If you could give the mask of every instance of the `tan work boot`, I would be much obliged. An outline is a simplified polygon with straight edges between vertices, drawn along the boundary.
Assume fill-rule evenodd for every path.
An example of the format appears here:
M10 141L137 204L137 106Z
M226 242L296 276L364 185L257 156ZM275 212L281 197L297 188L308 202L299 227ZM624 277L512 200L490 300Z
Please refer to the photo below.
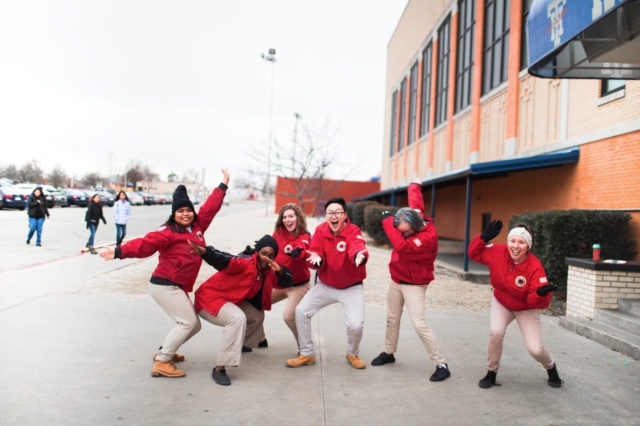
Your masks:
M347 352L346 354L346 358L351 365L353 367L357 369L362 369L366 368L366 364L356 355L351 355L351 354Z
M294 368L307 365L311 365L315 364L315 360L314 356L308 356L301 354L299 354L297 358L289 359L286 362L287 366L290 367Z
M181 354L177 353L175 353L172 358L173 363L182 362L185 360L185 356ZM160 354L157 351L152 358L155 360L156 356Z
M184 371L177 369L172 361L165 362L156 360L152 369L151 374L152 377L158 377L160 376L172 378L179 377L183 377L186 375Z

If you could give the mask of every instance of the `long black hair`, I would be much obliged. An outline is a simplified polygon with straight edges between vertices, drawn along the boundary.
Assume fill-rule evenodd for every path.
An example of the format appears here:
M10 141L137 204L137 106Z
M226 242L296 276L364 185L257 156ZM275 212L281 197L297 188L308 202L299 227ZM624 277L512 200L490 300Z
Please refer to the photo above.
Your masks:
M173 232L180 233L185 233L189 232L186 227L180 224L175 221L175 214L171 214L169 218L167 220L163 225L169 227ZM198 217L196 212L194 210L194 221L193 221L191 226L198 221Z

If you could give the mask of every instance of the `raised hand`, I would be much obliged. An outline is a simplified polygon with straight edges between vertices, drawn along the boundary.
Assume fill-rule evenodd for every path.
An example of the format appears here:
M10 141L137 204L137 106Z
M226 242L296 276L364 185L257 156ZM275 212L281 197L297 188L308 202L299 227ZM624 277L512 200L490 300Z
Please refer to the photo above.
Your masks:
M490 223L482 233L480 238L487 243L498 235L502 231L503 224L501 220L495 220Z

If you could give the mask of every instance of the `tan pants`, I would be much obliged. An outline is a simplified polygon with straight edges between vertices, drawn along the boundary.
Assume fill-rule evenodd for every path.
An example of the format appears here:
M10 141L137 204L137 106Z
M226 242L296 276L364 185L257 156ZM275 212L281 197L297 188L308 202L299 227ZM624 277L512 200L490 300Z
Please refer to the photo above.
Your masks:
M309 283L284 289L272 289L272 304L275 304L285 299L286 299L283 316L284 321L291 331L298 345L298 337L295 319L295 309L300 301L308 291L310 287ZM262 329L261 338L257 341L261 341L265 339L264 329Z
M217 355L216 366L235 367L240 365L242 345L245 339L253 340L257 339L264 320L264 311L255 309L252 305L245 301L237 305L230 302L225 303L219 311L217 316L214 316L202 309L198 314L204 319L212 324L224 327L223 332L223 340Z
M159 285L150 283L148 291L150 295L157 304L175 321L175 325L165 338L159 351L156 360L165 362L171 360L173 356L182 344L187 341L201 329L201 323L195 311L189 295L180 287L176 286Z
M414 328L434 365L445 363L446 361L440 350L436 337L426 320L425 313L427 285L420 285L398 284L391 282L388 287L387 302L387 321L385 341L385 352L392 354L396 352L400 328L400 323L404 305L406 307Z
M542 341L540 322L539 311L534 309L522 311L511 311L507 309L494 297L491 304L490 319L490 333L488 345L488 353L487 368L490 372L498 370L503 348L503 341L507 326L515 319L523 336L528 351L531 356L542 365L545 370L553 367L554 361L544 347Z

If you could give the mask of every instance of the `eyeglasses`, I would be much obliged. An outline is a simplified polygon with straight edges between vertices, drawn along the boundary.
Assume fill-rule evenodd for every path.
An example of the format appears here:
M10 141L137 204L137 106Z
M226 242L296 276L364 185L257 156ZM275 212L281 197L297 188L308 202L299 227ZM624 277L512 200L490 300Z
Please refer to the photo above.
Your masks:
M342 216L345 212L343 211L328 211L325 213L326 217L330 217L334 216L338 218Z

